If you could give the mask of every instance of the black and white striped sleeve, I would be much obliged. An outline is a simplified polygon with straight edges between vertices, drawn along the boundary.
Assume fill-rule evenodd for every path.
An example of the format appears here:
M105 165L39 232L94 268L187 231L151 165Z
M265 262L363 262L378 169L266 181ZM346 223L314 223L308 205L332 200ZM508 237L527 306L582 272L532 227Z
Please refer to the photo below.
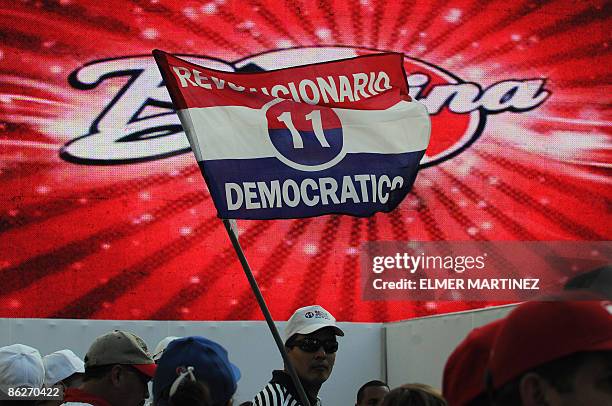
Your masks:
M283 386L276 383L268 383L255 397L253 400L254 406L298 406L300 405L287 391Z

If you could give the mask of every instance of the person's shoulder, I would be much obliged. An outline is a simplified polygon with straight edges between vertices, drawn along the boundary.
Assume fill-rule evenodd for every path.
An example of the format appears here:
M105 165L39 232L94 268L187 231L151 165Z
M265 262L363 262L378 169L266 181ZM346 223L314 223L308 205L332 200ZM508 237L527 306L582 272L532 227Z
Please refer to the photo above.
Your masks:
M94 395L80 389L72 388L68 388L64 394L64 403L60 404L60 406L112 406L106 400Z

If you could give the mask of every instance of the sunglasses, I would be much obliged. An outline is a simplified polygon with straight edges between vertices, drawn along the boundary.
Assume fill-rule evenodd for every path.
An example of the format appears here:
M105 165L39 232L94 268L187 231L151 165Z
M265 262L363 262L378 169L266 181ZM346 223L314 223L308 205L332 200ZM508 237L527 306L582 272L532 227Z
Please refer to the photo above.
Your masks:
M292 342L287 344L288 347L296 347L296 346L305 352L312 353L317 352L323 346L324 351L329 354L337 352L338 348L338 342L335 340L325 340L325 341L314 338L304 338L303 340L297 341Z

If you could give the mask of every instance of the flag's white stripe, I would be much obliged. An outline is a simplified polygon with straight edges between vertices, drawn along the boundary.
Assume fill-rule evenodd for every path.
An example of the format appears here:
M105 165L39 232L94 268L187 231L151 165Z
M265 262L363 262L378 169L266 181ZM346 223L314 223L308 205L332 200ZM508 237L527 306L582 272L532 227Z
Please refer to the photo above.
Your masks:
M241 106L218 106L203 108L192 108L178 111L181 122L187 133L197 160L234 159L251 159L278 156L268 136L267 119L264 111ZM402 102L386 110L364 110L334 109L342 124L343 131L344 153L368 153L397 154L425 150L429 142L431 126L426 108L419 102Z
M236 159L270 157L273 146L267 135L267 123L265 115L259 110L241 106L218 106L220 107L192 108L179 110L178 115L188 138L197 160L208 159Z
M334 109L340 118L343 128L347 129L344 137L347 153L357 153L364 152L392 154L425 150L429 143L431 124L428 113L425 106L419 102L401 102L386 110L362 110Z

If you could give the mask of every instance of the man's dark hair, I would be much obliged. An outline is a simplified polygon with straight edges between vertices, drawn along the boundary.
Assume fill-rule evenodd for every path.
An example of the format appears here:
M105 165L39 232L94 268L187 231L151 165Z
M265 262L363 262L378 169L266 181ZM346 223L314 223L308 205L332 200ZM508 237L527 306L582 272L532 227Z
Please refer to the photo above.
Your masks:
M357 393L357 403L361 402L363 398L364 392L366 388L371 387L384 387L389 388L387 384L387 383L384 382L379 380L371 380L362 385L359 389Z
M192 406L225 406L227 402L220 404L214 404L211 398L210 389L206 383L202 381L193 381L185 379L179 386L172 397L169 397L170 387L165 388L161 393L159 397L155 399L155 405L160 406L183 406L187 405Z
M201 381L193 381L186 379L178 386L177 390L169 400L169 406L215 406L211 400L208 385Z
M601 352L579 352L548 362L522 374L517 378L507 383L493 394L493 404L497 406L516 406L522 403L520 395L520 383L523 376L528 373L536 373L545 380L560 393L571 393L574 389L572 382L576 372L586 361L591 356L603 356L607 363L612 365L612 351L603 351Z
M421 384L406 384L392 390L384 397L382 405L385 406L448 406L448 405L444 398L433 388L427 385Z

